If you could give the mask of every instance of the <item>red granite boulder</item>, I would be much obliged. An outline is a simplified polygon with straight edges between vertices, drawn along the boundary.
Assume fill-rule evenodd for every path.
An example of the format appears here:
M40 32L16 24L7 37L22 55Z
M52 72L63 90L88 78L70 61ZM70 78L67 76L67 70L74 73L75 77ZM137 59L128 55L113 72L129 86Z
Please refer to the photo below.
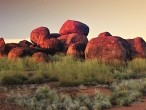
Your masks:
M87 37L84 35L74 33L72 34L71 34L67 37L66 44L68 44L68 45L72 43L80 42L84 42L87 43L88 41Z
M81 58L85 58L85 53L84 53L87 43L85 42L78 42L70 44L67 51L67 55L69 55Z
M62 26L60 30L59 31L60 34L63 35L74 33L82 34L86 36L88 35L89 31L89 27L85 24L78 21L72 20L67 20Z
M62 45L61 41L55 38L51 38L49 39L43 39L42 43L39 45L40 47L44 49L48 49L48 52L49 50L51 54L55 54L56 52L60 52L62 49Z
M83 42L87 43L88 41L87 37L84 35L79 34L75 33L71 33L73 34L63 35L57 38L61 41L61 42L63 45L63 51L66 52L68 48L69 45L73 43L79 42Z
M46 53L40 52L36 52L38 53L34 53L32 56L33 61L38 62L36 63L48 62L48 58L49 58Z
M89 41L86 47L85 52L85 57L87 60L90 59L97 59L103 62L111 62L115 60L122 61L120 62L125 62L129 60L131 60L130 47L129 43L124 39L123 39L120 37L115 36L111 36L111 34L103 33L99 34L99 37L94 38Z
M29 47L33 44L32 43L26 40L23 40L21 41L17 44L21 47Z
M15 48L14 48L10 51L8 55L8 59L12 60L16 60L15 59L27 56L31 56L32 54L29 48L17 47Z
M0 50L3 46L4 48L5 42L3 38L2 38L0 38Z
M131 52L132 54L132 58L146 58L146 42L140 37L136 37L138 38L131 39L127 39L127 40L130 45Z
M98 37L102 37L109 36L113 36L108 32L103 32L99 34Z
M61 36L59 33L50 33L49 38L57 38Z
M4 52L5 46L5 42L3 38L0 38L0 58L4 56L3 54Z
M68 38L70 34L66 35L61 35L60 37L56 38L61 41L62 44L65 44L67 39Z
M19 46L17 43L6 43L2 48L1 46L0 53L0 57L7 57L9 52L10 52L10 50Z
M39 43L40 45L40 40L44 38L49 38L50 32L48 28L46 27L39 27L35 29L31 32L30 37L31 42L33 42L33 43L38 45Z

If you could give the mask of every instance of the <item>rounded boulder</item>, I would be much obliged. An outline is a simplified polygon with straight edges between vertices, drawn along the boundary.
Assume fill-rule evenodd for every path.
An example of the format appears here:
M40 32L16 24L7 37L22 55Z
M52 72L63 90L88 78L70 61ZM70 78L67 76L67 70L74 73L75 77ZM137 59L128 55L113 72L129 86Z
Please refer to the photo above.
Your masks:
M62 45L61 41L55 38L52 38L48 39L43 39L41 46L40 44L39 46L44 49L48 49L49 52L50 50L50 54L54 54L61 51L62 49Z
M115 60L122 61L120 62L125 62L129 60L131 60L130 47L129 43L124 39L123 39L120 37L115 36L111 36L111 34L106 35L102 34L102 37L100 36L101 34L98 35L101 37L97 37L90 40L87 45L85 51L85 57L87 60L90 59L98 59L99 61L106 62L111 62Z
M70 44L67 51L67 55L69 55L81 58L85 58L85 53L84 53L87 43L85 42L78 42Z
M15 59L27 56L31 56L32 53L31 52L28 48L19 47L15 47L17 48L14 48L10 51L8 55L8 59L12 60L16 60Z
M48 57L46 53L41 52L37 52L33 54L32 57L33 61L38 62L36 63L48 62Z
M132 54L132 58L146 58L146 43L141 37L137 37L133 39L127 39L127 40L130 45L131 52Z
M23 40L19 42L18 45L22 47L28 47L32 45L32 43L26 40Z
M34 31L33 29L30 35L30 39L32 43L37 44L37 45L40 44L41 39L48 38L49 38L50 32L48 28L46 27L37 27L39 28L35 28Z
M82 34L86 36L88 35L89 31L89 27L85 24L81 22L73 20L67 20L62 26L60 30L59 31L60 34L63 35L74 33Z

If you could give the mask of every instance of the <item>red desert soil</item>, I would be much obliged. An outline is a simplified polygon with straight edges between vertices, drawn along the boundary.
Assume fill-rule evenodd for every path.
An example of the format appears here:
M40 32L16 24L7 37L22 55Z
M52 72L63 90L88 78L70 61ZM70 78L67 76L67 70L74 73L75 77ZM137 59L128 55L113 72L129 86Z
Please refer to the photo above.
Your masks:
M47 85L51 88L55 88L54 89L56 88L59 92L63 93L67 93L71 95L76 95L83 94L83 93L87 94L91 96L95 94L96 92L100 92L107 95L111 95L112 94L111 90L106 87L96 87L92 86L86 87L82 86L84 87L58 87L58 84L56 83L53 83L49 84L44 84ZM7 97L6 93L4 91L0 91L0 110L26 110L17 105L8 103L9 102L5 102L5 100ZM124 107L115 107L107 110L146 110L146 97L144 97L142 102L138 102L131 105L132 106ZM35 88L38 88L36 87L41 85L39 85L29 85L27 86L31 88L33 86L33 90Z

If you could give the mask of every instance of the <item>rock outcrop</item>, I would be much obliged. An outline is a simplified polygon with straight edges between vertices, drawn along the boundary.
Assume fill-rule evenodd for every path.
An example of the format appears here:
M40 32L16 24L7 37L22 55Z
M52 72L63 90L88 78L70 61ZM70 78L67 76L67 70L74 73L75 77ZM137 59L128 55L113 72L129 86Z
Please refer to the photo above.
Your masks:
M86 60L95 59L96 59L102 62L113 62L115 61L120 62L124 62L124 63L130 60L137 58L146 58L146 43L143 39L139 37L132 39L128 39L126 40L118 36L113 36L108 32L104 32L99 34L98 37L91 39L88 43L88 39L87 36L89 32L89 27L85 24L79 21L71 20L67 20L61 27L59 31L59 33L50 33L49 29L46 27L39 27L34 29L30 34L30 38L31 42L27 41L28 40L23 40L18 43L5 43L4 39L0 37L0 57L8 57L8 59L14 59L23 57L28 56L32 56L32 59L36 62L48 62L48 54L53 55L57 53L62 53L67 55L71 55L76 57L85 58Z

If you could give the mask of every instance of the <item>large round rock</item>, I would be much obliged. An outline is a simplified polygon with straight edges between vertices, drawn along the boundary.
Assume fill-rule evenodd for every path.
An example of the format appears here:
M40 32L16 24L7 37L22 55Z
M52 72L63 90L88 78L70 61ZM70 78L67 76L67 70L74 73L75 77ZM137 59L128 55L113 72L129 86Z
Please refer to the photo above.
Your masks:
M0 48L0 57L7 57L9 52L14 48L18 47L19 45L16 43L6 43L5 45Z
M89 32L89 27L85 24L81 22L73 20L67 20L62 26L59 32L62 36L63 35L73 33L83 34L83 35L87 36Z
M50 50L50 54L55 54L56 52L60 52L62 48L62 44L61 41L55 38L52 38L48 39L43 39L42 43L39 45L41 48L48 49L49 52Z
M21 47L28 47L32 45L32 43L26 40L23 40L21 41L17 44Z
M78 42L70 44L67 51L67 55L69 55L81 58L85 58L85 53L84 53L86 46L87 43L85 42Z
M48 28L46 27L39 27L35 29L31 32L30 37L31 42L35 43L36 44L40 44L40 40L45 38L49 38L50 32Z
M19 47L15 47L17 48L14 48L10 51L8 55L8 59L12 60L16 60L15 59L27 56L30 56L32 54L30 50L27 48Z
M63 51L66 52L68 48L69 45L73 43L80 42L82 42L87 43L88 41L87 37L84 35L79 34L75 33L71 33L73 34L63 35L57 38L61 41L61 42L63 45Z
M85 51L85 55L86 59L97 59L104 62L110 62L118 60L119 61L124 62L131 59L130 50L130 46L127 41L119 37L114 36L110 36L112 35L106 32L104 33L99 34L99 36L90 40L87 45Z
M34 53L32 56L33 61L38 62L36 63L48 62L48 58L47 54L46 54L42 52L36 52L38 53Z
M146 42L140 37L136 37L138 38L130 39L126 40L129 42L132 55L132 58L146 58Z

